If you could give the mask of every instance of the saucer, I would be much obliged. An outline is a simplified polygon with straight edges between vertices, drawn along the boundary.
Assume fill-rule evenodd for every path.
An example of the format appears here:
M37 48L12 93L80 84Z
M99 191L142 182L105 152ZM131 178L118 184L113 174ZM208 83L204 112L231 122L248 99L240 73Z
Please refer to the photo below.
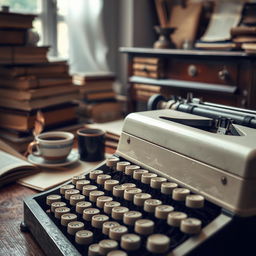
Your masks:
M51 162L47 161L41 157L30 154L27 159L28 159L29 162L36 165L44 167L57 167L69 165L79 160L79 155L77 151L76 150L72 150L71 152L65 160L61 162Z

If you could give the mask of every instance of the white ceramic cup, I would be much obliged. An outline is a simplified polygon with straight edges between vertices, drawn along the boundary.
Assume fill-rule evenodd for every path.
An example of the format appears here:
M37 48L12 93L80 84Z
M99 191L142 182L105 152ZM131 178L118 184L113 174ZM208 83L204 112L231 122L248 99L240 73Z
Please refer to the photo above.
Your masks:
M43 158L47 161L52 161L56 162L60 161L64 161L70 153L72 149L74 140L74 136L72 133L59 131L54 131L52 132L47 132L40 134L35 137L35 141L34 141L29 144L28 151L29 153Z

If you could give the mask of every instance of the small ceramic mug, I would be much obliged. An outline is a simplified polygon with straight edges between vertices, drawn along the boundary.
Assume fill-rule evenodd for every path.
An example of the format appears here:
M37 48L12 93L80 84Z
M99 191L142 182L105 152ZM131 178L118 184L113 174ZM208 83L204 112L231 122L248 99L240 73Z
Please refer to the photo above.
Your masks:
M35 137L35 141L31 142L28 147L28 152L36 156L44 158L47 161L51 161L55 162L64 161L70 153L72 149L74 141L74 136L72 133L59 131L56 131L52 132L47 132L40 134Z

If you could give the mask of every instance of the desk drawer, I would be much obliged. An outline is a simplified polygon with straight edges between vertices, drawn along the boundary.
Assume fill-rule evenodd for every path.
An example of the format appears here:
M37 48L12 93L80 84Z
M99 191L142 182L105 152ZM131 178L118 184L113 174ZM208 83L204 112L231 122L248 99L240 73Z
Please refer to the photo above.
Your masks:
M175 58L171 58L168 64L167 72L166 76L170 79L184 80L188 81L210 83L214 84L227 85L233 85L231 86L237 85L238 79L238 64L234 62L216 61L187 59Z
M143 57L135 57L134 56L132 65L133 73L134 76L138 76L152 78L163 78L164 74L163 69L163 62L160 58L156 58L152 57L153 58Z

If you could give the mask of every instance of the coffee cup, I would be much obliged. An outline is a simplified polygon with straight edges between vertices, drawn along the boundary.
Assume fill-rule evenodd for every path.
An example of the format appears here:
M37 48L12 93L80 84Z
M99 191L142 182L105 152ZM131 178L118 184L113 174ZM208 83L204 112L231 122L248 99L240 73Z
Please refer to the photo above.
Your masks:
M72 149L74 140L74 136L72 133L59 131L54 131L52 132L48 132L42 133L38 135L35 137L35 141L31 142L28 147L28 152L36 156L44 158L47 161L56 162L60 162L65 160L70 153Z
M82 128L77 131L78 147L79 152L81 160L89 162L92 162L104 160L105 156L105 133L103 130L99 129L86 128Z

